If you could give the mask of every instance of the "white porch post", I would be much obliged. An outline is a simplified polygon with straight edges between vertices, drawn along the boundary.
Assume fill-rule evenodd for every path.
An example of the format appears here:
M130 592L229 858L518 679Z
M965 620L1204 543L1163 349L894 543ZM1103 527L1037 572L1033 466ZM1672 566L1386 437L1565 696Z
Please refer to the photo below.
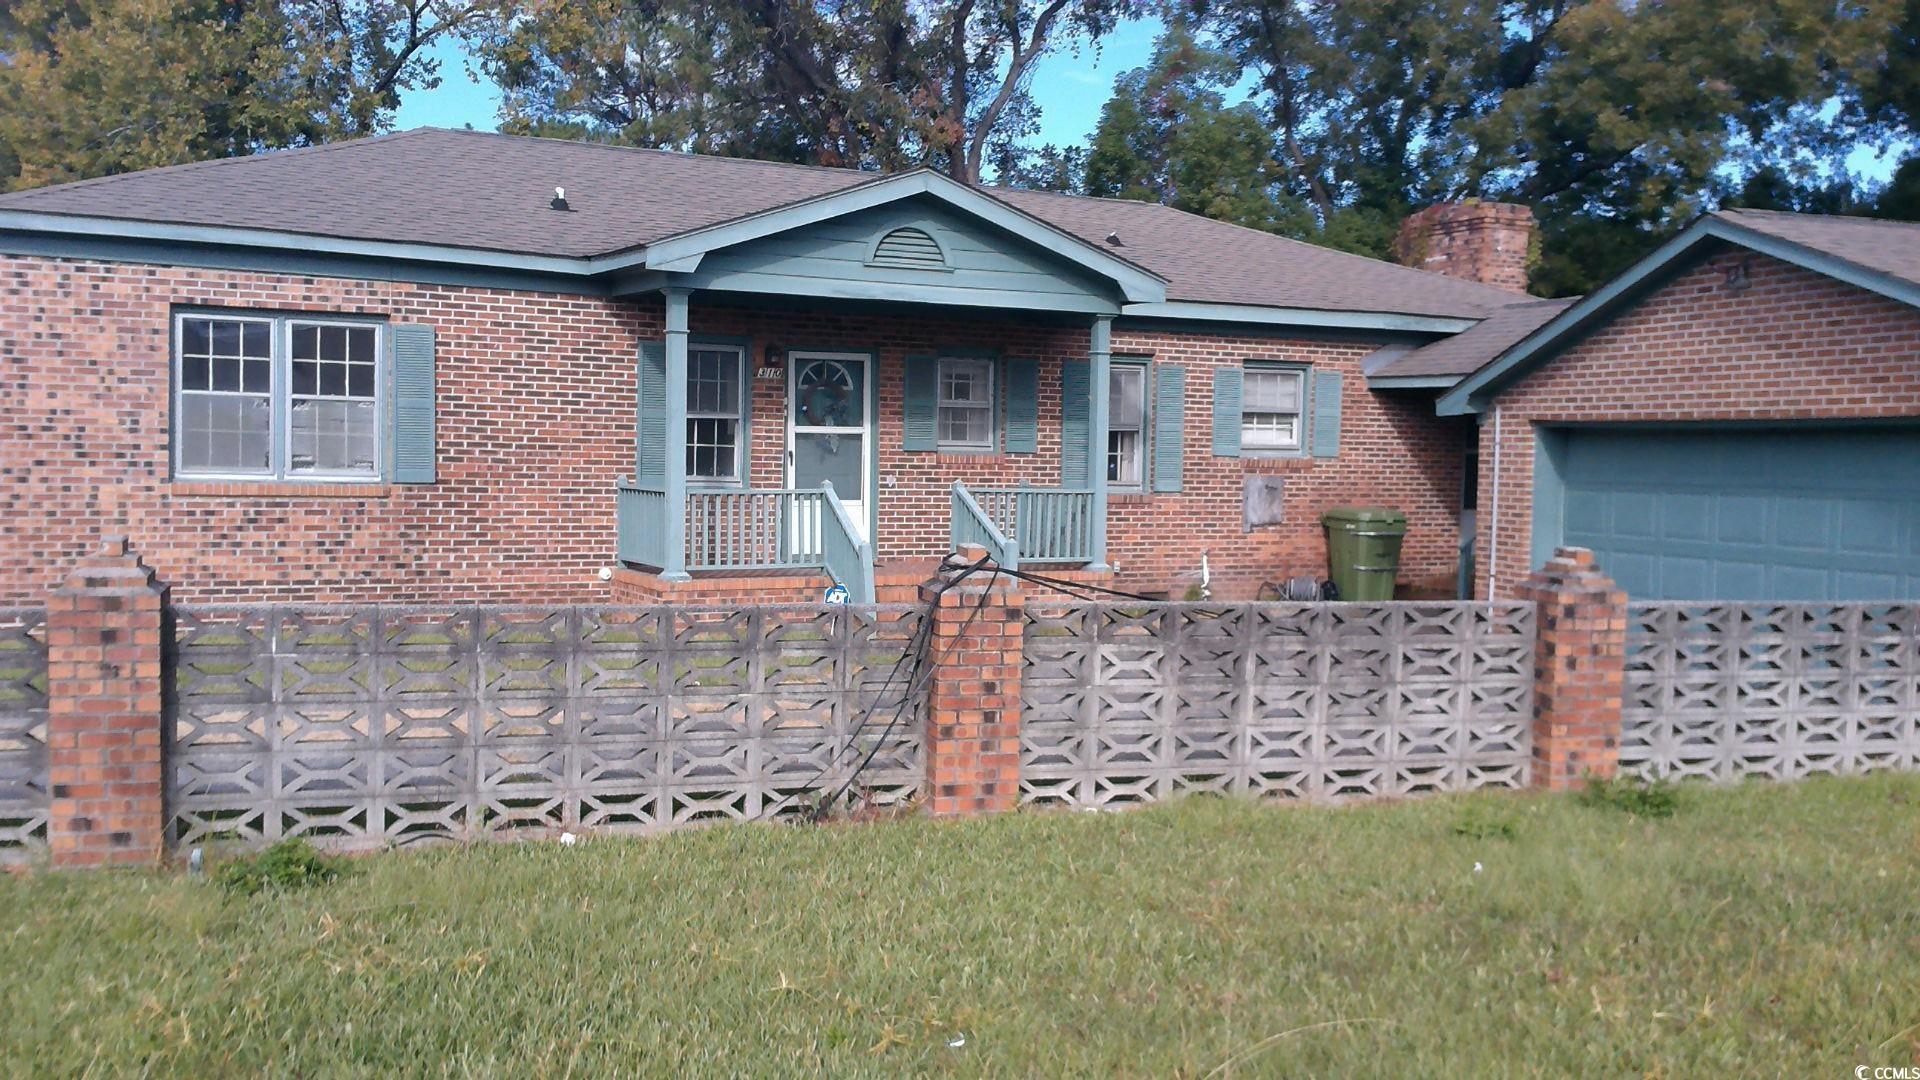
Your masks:
M1090 568L1100 570L1109 569L1106 548L1108 489L1107 465L1108 461L1111 344L1112 316L1099 316L1094 319L1091 330L1090 363L1091 391L1088 458L1093 497L1091 541L1092 557Z
M663 580L684 581L691 579L686 570L687 483L686 478L687 426L686 422L689 337L688 308L689 290L682 288L663 289L665 312L665 363L666 397L665 466L664 470L667 517L665 524L665 562L661 576Z

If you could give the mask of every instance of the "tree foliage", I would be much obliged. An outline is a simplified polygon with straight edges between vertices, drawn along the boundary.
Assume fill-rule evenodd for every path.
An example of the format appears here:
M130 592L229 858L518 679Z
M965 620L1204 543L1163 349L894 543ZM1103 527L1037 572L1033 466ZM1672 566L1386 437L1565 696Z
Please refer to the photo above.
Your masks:
M658 147L852 167L892 169L931 164L958 178L977 181L989 161L1017 164L1016 146L1037 129L1037 111L1028 88L1036 61L1053 51L1090 46L1136 9L1136 0L963 0L950 4L889 0L840 0L820 4L786 0L499 0L472 36L485 68L503 88L507 130L563 134Z
M15 0L0 8L0 187L19 188L378 132L387 126L403 92L437 82L435 66L422 50L473 13L470 7L447 0Z

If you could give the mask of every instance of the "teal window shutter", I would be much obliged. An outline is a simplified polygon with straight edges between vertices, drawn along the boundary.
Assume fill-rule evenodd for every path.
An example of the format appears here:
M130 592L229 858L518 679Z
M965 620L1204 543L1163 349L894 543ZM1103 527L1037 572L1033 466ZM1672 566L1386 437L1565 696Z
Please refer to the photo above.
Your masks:
M1083 360L1067 360L1062 367L1062 486L1069 490L1082 491L1091 490L1090 453L1091 422L1090 417L1090 362Z
M1213 382L1213 408L1212 437L1214 456L1237 457L1241 456L1242 401L1243 373L1240 367L1222 367L1215 370Z
M1342 376L1340 372L1320 370L1313 373L1312 405L1313 409L1313 423L1311 439L1311 454L1315 457L1329 458L1337 456L1339 452L1342 403Z
M931 452L937 449L937 418L938 366L936 358L924 356L909 356L905 362L903 417L903 449L907 451Z
M1184 450L1184 416L1186 367L1160 364L1155 369L1153 432L1152 489L1156 492L1179 492L1183 490Z
M665 341L641 341L639 350L636 437L636 482L642 486L662 491L666 482L667 398Z
M435 355L435 331L430 325L405 324L392 326L393 402L394 441L392 478L395 483L418 484L432 483L436 481Z
M1038 365L1036 361L1025 359L1009 359L1004 362L1006 393L1004 448L1007 453L1031 454L1037 451L1038 401Z

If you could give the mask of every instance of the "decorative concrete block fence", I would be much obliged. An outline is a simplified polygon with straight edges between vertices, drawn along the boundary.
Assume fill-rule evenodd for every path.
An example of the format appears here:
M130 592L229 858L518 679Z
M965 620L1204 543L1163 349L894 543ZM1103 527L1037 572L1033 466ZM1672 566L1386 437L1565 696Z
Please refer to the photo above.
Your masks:
M842 791L869 805L918 805L936 816L999 812L1024 802L1106 808L1204 790L1320 800L1524 786L1561 788L1613 772L1720 779L1920 767L1920 617L1914 605L1630 605L1584 551L1563 550L1527 582L1517 603L1207 604L1071 599L988 573L929 582L918 605L743 608L240 605L178 605L121 539L81 562L43 607L0 609L0 858L74 866L151 863L184 846L302 836L338 849L585 831L651 831L711 821L789 818Z

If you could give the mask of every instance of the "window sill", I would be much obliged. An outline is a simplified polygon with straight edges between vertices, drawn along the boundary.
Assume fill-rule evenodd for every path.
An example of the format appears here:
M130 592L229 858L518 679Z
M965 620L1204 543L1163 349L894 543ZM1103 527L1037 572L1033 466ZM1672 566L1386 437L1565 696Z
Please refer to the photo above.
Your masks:
M169 484L167 494L178 497L362 499L389 497L393 485L383 482L341 483L314 483L308 482L181 480Z

